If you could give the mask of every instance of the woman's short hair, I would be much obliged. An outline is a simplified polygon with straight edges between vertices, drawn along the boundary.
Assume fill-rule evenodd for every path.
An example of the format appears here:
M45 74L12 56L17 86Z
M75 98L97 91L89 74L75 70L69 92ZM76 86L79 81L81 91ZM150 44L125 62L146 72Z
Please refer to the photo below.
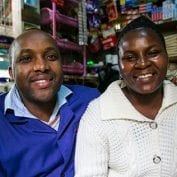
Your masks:
M154 31L159 37L163 45L165 50L166 50L166 46L164 37L163 35L158 28L158 25L151 21L148 17L144 16L141 16L137 18L132 21L122 29L122 30L118 36L118 45L119 47L119 43L125 34L130 31L135 29L142 28L148 28Z

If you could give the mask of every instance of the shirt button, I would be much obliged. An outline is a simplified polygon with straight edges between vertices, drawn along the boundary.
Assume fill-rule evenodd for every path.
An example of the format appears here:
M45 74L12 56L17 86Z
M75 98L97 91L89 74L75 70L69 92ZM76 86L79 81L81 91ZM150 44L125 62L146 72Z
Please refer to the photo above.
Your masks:
M161 158L159 156L155 155L154 154L153 160L154 164L157 164L161 162Z
M159 126L158 125L156 122L150 122L149 124L150 128L155 129Z
M62 172L61 177L65 177L65 174L63 173Z

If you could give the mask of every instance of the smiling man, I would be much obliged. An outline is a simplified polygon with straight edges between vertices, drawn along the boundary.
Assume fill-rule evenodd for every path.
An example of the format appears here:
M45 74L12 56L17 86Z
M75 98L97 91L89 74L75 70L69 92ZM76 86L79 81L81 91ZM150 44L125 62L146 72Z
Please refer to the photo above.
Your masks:
M74 177L74 165L73 161L74 157L76 133L77 131L79 121L89 102L91 100L99 95L99 92L95 89L82 86L76 86L62 85L63 76L60 52L54 39L48 34L38 29L32 29L25 32L15 39L10 48L10 58L11 64L9 68L9 73L15 84L8 93L0 94L0 176L3 177L7 176L10 177L33 177L37 176L58 177L64 176L67 177Z

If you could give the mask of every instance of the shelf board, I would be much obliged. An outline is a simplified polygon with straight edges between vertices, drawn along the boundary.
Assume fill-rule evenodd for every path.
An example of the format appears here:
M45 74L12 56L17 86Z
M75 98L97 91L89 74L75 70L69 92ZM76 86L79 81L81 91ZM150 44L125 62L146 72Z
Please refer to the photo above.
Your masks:
M177 63L177 56L172 56L174 57L169 57L169 62L172 62Z
M159 30L163 33L168 33L177 32L177 21L165 21L164 23L158 24Z
M87 76L85 77L77 75L70 75L64 74L64 83L68 84L68 83L72 84L70 83L75 84L80 84L89 86L94 87L98 87L99 85L99 81L98 77Z
M74 51L81 52L82 50L82 46L79 45L79 44L69 41L65 41L59 38L56 38L57 43L59 47L64 49Z
M56 11L56 23L59 25L63 24L66 25L73 27L78 28L78 20L74 18L70 17L67 16L62 14L58 11ZM52 22L53 10L49 8L45 7L46 8L42 8L41 11L41 25L50 25Z
M39 25L40 23L40 14L39 13L35 11L31 11L30 9L26 8L27 9L22 9L22 20L33 24Z

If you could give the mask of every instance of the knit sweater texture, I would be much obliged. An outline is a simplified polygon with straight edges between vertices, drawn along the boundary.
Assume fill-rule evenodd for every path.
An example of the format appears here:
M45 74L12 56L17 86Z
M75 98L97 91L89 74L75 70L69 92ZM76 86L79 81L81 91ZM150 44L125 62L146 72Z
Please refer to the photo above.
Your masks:
M76 173L75 177L177 177L177 87L167 80L163 82L164 95L162 105L154 120L149 119L136 110L124 95L120 87L123 81L114 81L100 97L91 102L81 120L78 132L77 139L75 163L75 169Z

